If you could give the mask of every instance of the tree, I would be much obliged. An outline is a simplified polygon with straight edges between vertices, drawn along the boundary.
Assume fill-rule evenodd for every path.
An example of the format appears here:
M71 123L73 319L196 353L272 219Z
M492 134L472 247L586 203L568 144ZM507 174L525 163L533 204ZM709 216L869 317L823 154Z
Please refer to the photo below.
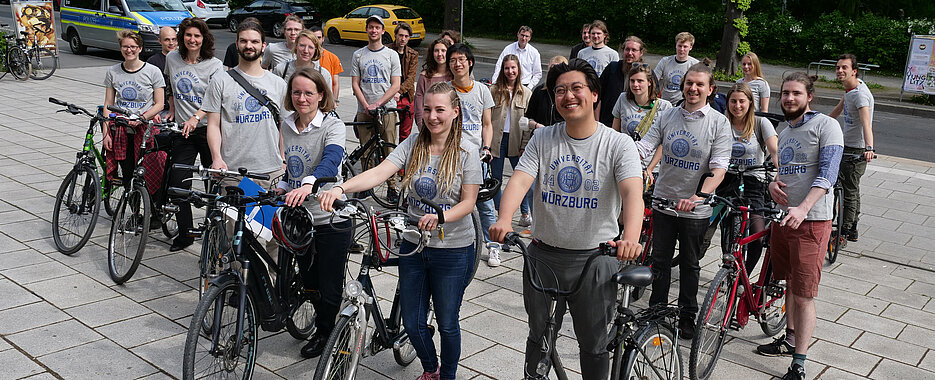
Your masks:
M445 0L445 11L443 28L453 30L460 31L461 24L462 4L462 0Z
M739 63L738 54L743 55L750 51L750 47L747 42L741 41L741 37L746 37L748 30L747 20L742 13L749 9L753 0L730 0L726 2L724 25L720 50L717 55L717 59L715 70L729 74L733 74L737 72Z

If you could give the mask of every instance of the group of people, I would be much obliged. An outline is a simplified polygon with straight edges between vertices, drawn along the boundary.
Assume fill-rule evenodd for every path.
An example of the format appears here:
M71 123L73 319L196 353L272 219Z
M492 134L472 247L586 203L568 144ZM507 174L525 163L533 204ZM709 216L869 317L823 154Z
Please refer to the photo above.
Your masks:
M644 179L655 177L654 195L676 201L676 211L654 210L652 305L669 303L670 264L677 240L680 253L679 327L682 338L693 338L703 237L712 211L694 192L706 172L714 173L700 186L704 192L730 192L728 183L743 181L755 206L771 199L790 214L774 226L770 241L775 276L788 282L787 334L757 350L764 355L794 355L785 379L804 378L805 350L816 325L815 298L830 227L831 201L828 191L838 179L846 182L845 226L848 238L856 239L856 184L873 154L871 125L873 100L865 84L856 77L856 57L841 56L836 73L849 91L829 117L809 109L815 91L810 77L798 72L785 77L780 88L780 107L789 125L778 134L770 122L753 114L768 110L770 90L754 53L742 57L743 78L728 89L725 114L712 109L710 98L718 91L711 69L689 55L695 40L689 32L676 35L676 54L663 58L654 69L644 62L645 44L633 35L620 44L621 55L608 46L608 26L599 20L582 28L582 42L572 50L572 58L552 57L542 85L541 57L530 43L532 28L523 26L501 55L490 87L473 79L475 56L453 31L430 43L423 68L417 76L418 53L406 45L413 30L402 21L394 27L395 44L384 47L385 20L375 15L366 20L367 45L353 53L349 68L358 121L370 119L375 108L411 105L411 112L400 112L399 146L382 162L353 178L340 178L345 151L346 125L334 112L342 66L335 56L321 47L321 28L305 29L300 19L286 18L283 43L267 44L260 23L247 19L238 26L234 61L214 58L214 39L203 19L185 18L176 30L165 28L159 36L164 50L145 63L139 59L141 41L135 32L118 32L124 61L107 71L105 104L118 104L151 120L173 119L183 124L183 136L172 141L172 162L192 164L198 155L203 165L219 169L244 167L283 180L259 185L286 194L286 206L306 206L314 216L315 251L300 262L306 286L323 294L316 304L316 332L300 353L306 357L320 356L338 313L350 239L349 220L329 217L334 200L375 187L403 171L400 186L408 196L408 210L433 237L425 250L400 260L399 284L404 326L424 368L420 379L455 379L460 353L459 310L472 269L475 235L470 214L478 209L488 252L488 266L500 265L500 247L519 208L519 224L532 239L530 255L557 274L543 285L566 288L581 276L589 277L581 291L567 299L579 344L582 374L585 379L606 379L609 367L606 326L610 326L616 290L610 279L620 261L639 256ZM523 295L529 323L525 367L527 376L535 373L549 306L524 277ZM730 164L757 165L769 158L779 169L775 179L765 185L766 177L738 178L727 173ZM486 176L500 177L507 159L515 169L503 192L490 201L477 198ZM192 225L190 206L182 204L177 217L182 233L169 250L182 250L193 242L185 233ZM617 249L617 258L597 258L588 273L581 273L586 258L604 241ZM438 354L426 323L431 299L442 343ZM314 179L335 176L339 181L324 187L316 202L308 201ZM397 113L387 113L382 138L395 143ZM440 205L444 211L445 232L438 228L438 217L420 202L423 197ZM842 151L864 154L867 160L840 170ZM105 149L113 150L128 138L104 132ZM173 173L168 180L176 187L190 186L185 173ZM746 265L749 271L757 264L762 244L750 250ZM833 117L845 114L844 133ZM753 221L754 229L765 228L762 217ZM364 129L356 131L361 140L370 137ZM403 251L419 242L406 242Z

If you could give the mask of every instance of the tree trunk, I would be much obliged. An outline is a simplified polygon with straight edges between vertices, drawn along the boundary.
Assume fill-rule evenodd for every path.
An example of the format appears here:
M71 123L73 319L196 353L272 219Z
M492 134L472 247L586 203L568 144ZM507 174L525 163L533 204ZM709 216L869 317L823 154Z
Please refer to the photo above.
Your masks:
M734 27L734 19L742 17L743 13L738 9L733 1L727 0L723 32L721 46L717 56L717 60L715 70L732 74L737 71L739 61L737 51L740 40L739 30Z
M451 30L460 31L461 23L461 0L445 0L445 5L444 24L443 28Z

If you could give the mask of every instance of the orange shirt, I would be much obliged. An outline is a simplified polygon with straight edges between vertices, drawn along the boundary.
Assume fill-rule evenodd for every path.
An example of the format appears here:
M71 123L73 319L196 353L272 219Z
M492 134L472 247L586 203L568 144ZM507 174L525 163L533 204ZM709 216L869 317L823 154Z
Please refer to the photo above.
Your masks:
M335 54L323 48L321 57L319 62L321 66L328 70L332 75L338 75L343 72L343 68L339 59Z

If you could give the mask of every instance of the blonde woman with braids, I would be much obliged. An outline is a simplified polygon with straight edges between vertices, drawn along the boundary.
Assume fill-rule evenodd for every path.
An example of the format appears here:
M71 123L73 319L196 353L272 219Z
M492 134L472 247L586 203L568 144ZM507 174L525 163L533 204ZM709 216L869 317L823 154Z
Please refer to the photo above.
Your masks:
M292 51L295 58L284 61L275 66L272 70L273 73L279 76L288 82L295 71L302 67L312 67L324 77L328 87L332 88L332 74L325 68L320 65L320 60L322 56L322 48L320 40L309 30L307 29L300 32L293 45Z
M735 83L745 83L749 86L754 98L753 101L754 111L761 112L768 112L770 93L770 88L768 83L763 76L760 62L757 55L750 51L741 58L741 70L743 74L743 78L738 79Z
M403 184L408 190L408 214L420 218L419 229L433 232L429 245L419 253L399 259L399 283L402 317L405 328L422 364L424 372L418 379L455 379L460 355L461 340L459 313L465 287L472 272L474 259L474 229L469 215L473 210L482 178L477 147L468 142L462 143L462 112L458 95L451 84L440 82L430 86L426 92L423 107L423 121L418 134L414 134L405 140L379 165L320 195L319 199L322 208L330 212L332 202L344 193L365 191L381 183L401 169L406 169ZM433 305L441 341L441 366L426 322L430 297ZM421 202L420 198L427 198L444 208L445 237L442 241L436 233L438 219L431 209ZM401 252L411 251L415 244L407 240L401 246Z

